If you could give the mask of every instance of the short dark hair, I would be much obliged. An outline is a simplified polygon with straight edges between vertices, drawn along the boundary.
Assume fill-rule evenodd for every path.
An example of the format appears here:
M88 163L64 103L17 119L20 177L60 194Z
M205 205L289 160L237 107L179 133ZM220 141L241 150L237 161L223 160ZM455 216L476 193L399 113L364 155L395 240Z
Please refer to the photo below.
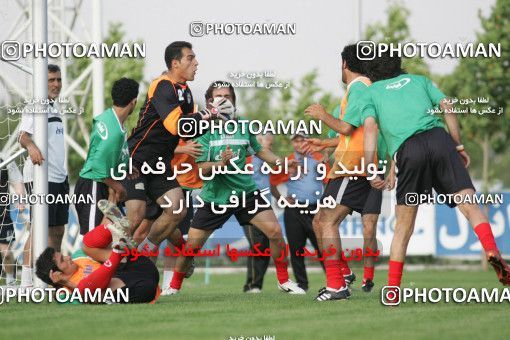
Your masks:
M175 41L168 45L165 50L164 58L166 65L168 69L171 69L172 60L179 60L183 57L182 50L183 48L187 48L192 49L192 44L188 42L184 41Z
M135 80L128 78L122 78L115 81L113 85L111 90L111 94L113 102L113 105L120 107L126 107L133 99L137 98L139 89L139 84Z
M235 106L236 98L234 87L233 88L232 84L226 81L217 80L217 81L212 82L206 92L205 95L206 102L211 99L213 98L213 93L214 89L220 88L227 87L229 88L230 92L233 102L232 104Z
M53 73L60 72L61 71L60 67L54 64L48 64L48 71L49 73Z
M395 53L391 54L389 50L385 50L384 52L379 52L380 45L376 45L377 53L374 54L376 57L372 60L368 60L364 62L364 72L367 77L373 82L396 77L402 74L406 73L402 66L402 58Z
M54 258L55 252L55 248L47 247L43 252L38 258L36 262L36 275L45 283L56 287L60 286L52 281L49 275L51 270L56 271L60 271L56 263Z
M342 61L347 63L346 64L347 68L352 72L363 74L363 61L358 58L357 48L357 44L352 44L344 47L343 51L341 53Z

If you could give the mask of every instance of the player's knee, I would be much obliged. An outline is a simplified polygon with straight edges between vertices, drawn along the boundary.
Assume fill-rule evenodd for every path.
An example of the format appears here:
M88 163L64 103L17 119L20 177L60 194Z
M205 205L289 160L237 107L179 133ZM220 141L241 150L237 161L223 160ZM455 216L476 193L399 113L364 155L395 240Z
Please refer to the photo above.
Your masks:
M182 221L185 217L187 213L186 209L184 209L181 211L177 212L175 211L171 208L168 208L164 209L163 213L165 216L165 218L173 222L178 223Z
M59 238L63 237L65 229L65 227L63 226L52 226L48 229L49 231L48 233L49 237L57 238Z
M62 239L64 234L65 228L64 226L50 226L48 229L48 237L50 241L55 241L57 242Z
M268 239L273 239L273 240L277 239L281 239L283 236L281 228L278 224L275 224L265 230L265 233Z
M465 203L467 204L459 204L458 207L462 214L471 222L475 220L478 222L484 220L488 220L487 216L482 210L479 205L475 204L471 204Z
M312 221L312 227L315 234L316 235L318 236L320 233L321 228L322 224L321 217L318 215L316 215Z
M135 229L132 236L134 240L138 243L140 243L148 236L150 228L144 228L140 227L136 229Z
M315 216L312 221L312 228L315 230L317 227L318 229L319 223L317 216Z
M376 227L375 223L365 223L364 221L363 226L363 237L366 239L371 239L375 238L376 232Z
M135 229L139 227L141 224L145 216L145 211L142 207L138 209L129 211L129 209L127 215L131 228Z
M7 251L5 256L4 259L5 263L14 263L14 258L11 251Z
M374 239L375 237L376 228L373 225L363 226L363 235L364 239Z
M187 209L182 209L184 210L180 212L178 217L179 221L179 222L185 219L185 218L187 214Z
M84 243L82 245L82 250L85 254L86 255L90 257L91 257L92 252L91 251L92 248L88 246Z
M412 227L404 228L396 228L394 233L394 237L393 239L397 241L395 242L408 242L408 241L411 237L413 233L413 229L415 229L411 226Z

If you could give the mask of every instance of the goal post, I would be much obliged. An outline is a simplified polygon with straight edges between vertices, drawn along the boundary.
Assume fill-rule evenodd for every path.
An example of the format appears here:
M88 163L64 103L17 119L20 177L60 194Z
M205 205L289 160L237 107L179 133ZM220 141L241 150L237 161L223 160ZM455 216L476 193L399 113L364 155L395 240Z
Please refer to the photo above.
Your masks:
M48 123L48 119L47 115L35 113L34 116L34 142L40 150L45 160L42 165L34 167L33 188L33 193L37 195L46 195L48 191L48 155L47 151L48 135L47 129ZM42 202L39 202L32 207L32 230L33 246L32 257L33 255L32 267L35 268L35 260L44 250L48 243L48 205ZM33 97L35 101L35 112L43 112L42 100L48 99L48 58L34 57L33 62ZM47 18L47 0L32 0L32 22L33 44L46 44L48 39ZM46 284L34 275L33 280L35 287L44 287Z

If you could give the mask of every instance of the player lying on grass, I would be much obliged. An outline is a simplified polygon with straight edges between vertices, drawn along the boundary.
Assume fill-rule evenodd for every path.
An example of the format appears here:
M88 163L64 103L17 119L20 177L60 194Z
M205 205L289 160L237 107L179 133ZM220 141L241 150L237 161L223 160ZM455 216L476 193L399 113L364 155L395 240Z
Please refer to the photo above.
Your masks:
M501 256L495 241L488 218L477 203L470 203L466 197L475 195L475 190L467 169L470 159L462 144L457 117L448 103L444 94L426 77L406 73L401 69L401 58L385 53L368 64L367 73L373 83L367 90L363 99L362 119L364 123L365 135L364 146L366 163L370 164L374 161L378 131L383 136L396 163L398 184L395 229L390 251L388 286L400 286L404 261L409 240L413 232L419 202L406 202L408 195L432 194L432 189L441 194L454 194L458 196L455 201L464 202L457 205L461 213L468 219L480 241L489 262L497 273L499 281L505 285L510 285L510 269ZM445 129L440 117L428 113L437 106L441 107L449 134ZM371 186L379 189L384 187L384 181L378 176L371 180ZM454 207L456 202L449 202L449 206Z
M281 228L272 209L261 196L255 194L258 189L251 174L231 173L227 174L215 174L211 180L204 180L204 185L200 196L205 203L203 207L198 208L190 226L186 248L198 249L202 247L215 229L220 228L233 214L241 225L249 223L262 231L270 240L271 255L275 263L279 289L290 294L306 294L296 283L289 280L287 258L281 254L285 252L286 247ZM269 164L283 164L281 160L269 150L263 149L254 136L244 129L238 128L235 134L224 134L216 129L212 132L208 131L196 140L202 145L203 153L195 160L202 172L207 176L211 174L213 167L226 167L232 171L231 159L240 169L244 169L247 156L252 153ZM226 82L217 81L211 84L206 94L206 100L209 104L212 100L230 99L234 100L235 95L233 86ZM170 287L170 291L173 295L180 290L185 273L193 258L181 256L177 261ZM230 206L222 214L215 211L219 205L230 203L231 195L236 195L240 203L243 193L246 198L245 204L240 204L235 207ZM242 124L239 120L235 120L235 110L233 115L224 118L231 119L238 124Z
M103 209L105 200L100 200L98 205L102 211L114 224L104 224L96 227L84 235L82 251L78 251L72 256L66 256L49 247L40 255L36 262L36 274L44 282L56 288L64 287L71 291L77 288L82 295L88 287L93 293L96 289L102 290L109 289L113 291L119 289L128 290L129 303L147 303L155 300L159 293L159 273L153 262L147 257L139 257L134 261L122 255L129 242L126 236L126 228L116 221L116 216L112 216Z

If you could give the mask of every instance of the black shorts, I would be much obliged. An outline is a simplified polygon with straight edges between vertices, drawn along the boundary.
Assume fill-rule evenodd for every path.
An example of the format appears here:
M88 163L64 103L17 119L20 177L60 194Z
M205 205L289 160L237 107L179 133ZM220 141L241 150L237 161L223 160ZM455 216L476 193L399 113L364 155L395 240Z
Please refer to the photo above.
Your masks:
M361 214L379 214L381 209L382 197L382 191L372 188L366 177L358 177L358 179L349 179L349 177L339 177L329 181L324 191L322 198L323 199L329 196L333 197L337 203L345 206Z
M471 179L461 157L456 149L456 144L448 133L442 128L434 128L424 132L414 135L406 140L396 152L395 157L397 172L397 204L402 205L406 205L406 194L416 195L425 194L432 195L432 188L436 190L439 194L452 194L465 189L474 189ZM454 208L455 204L452 201L449 206Z
M48 194L51 194L55 196L61 195L63 203L56 203L48 205L48 221L49 227L62 226L68 223L69 215L69 204L65 202L64 196L69 194L69 189L68 178L66 177L65 181L61 183L48 182ZM25 184L26 191L29 196L32 192L32 182L29 182ZM32 220L32 212L30 211L31 218Z
M162 174L141 174L137 179L129 179L127 178L122 181L127 193L126 201L133 200L147 200L147 198L155 202L160 197L168 191L179 186L179 184L176 179L170 180L166 179L172 175L171 168L169 165L166 169L166 173Z
M258 209L252 213L248 212L255 209L255 204L259 199L262 206L265 202L259 195L255 196L253 192L249 194L246 194L246 204L244 207L228 208L224 214L217 214L212 211L210 203L206 201L204 207L198 208L191 222L191 228L203 230L214 230L222 227L225 222L233 215L235 216L240 225L247 225L259 213L266 210L272 210L272 207L262 207L258 206Z
M180 222L178 227L183 235L187 235L189 230L191 221L194 215L194 211L192 202L191 195L192 190L182 188L185 199L187 196L187 192L189 192L191 202L187 205L187 213L184 219ZM154 221L162 214L163 210L158 204L147 198L147 204L146 208L145 219Z
M96 182L96 181L79 177L79 178L75 186L74 192L75 196L79 195L83 197L82 199L77 199L75 206L77 212L80 229L80 234L84 235L98 225L99 225L104 216L97 206L97 202L102 199L108 199L109 194L107 185L101 182ZM89 203L87 199L88 195L91 195L93 199L93 203Z
M120 279L124 282L125 286L120 289L124 290L127 288L129 292L129 303L147 303L154 300L159 282L159 273L154 263L147 257L142 256L133 261L128 258L127 262L119 267L116 272L115 277Z
M15 235L13 222L8 214L9 214L8 210L5 211L6 215L2 217L0 216L1 221L0 226L0 244L9 244L15 240Z
M371 187L365 202L365 204L361 213L361 215L370 214L379 214L381 213L382 201L383 190L379 190L372 187ZM384 175L379 175L380 177L384 179Z

